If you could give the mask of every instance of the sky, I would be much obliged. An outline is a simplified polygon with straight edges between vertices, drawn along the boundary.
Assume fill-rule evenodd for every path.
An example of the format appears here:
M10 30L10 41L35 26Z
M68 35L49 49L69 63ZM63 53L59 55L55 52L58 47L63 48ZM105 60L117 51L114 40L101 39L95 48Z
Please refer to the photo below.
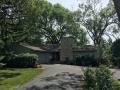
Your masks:
M67 8L72 11L79 9L78 8L78 4L84 1L85 0L46 0L49 2L53 4L59 3L66 8ZM102 3L103 3L103 7L106 6L109 1L110 0L103 0Z
M53 4L59 3L60 4L66 8L67 8L72 11L74 11L78 9L78 4L81 4L79 3L86 1L84 0L46 0L49 2ZM104 7L108 4L109 0L102 0L102 4L103 6L101 7ZM88 36L90 43L88 44L93 44L93 41L91 40L89 36ZM108 37L104 36L104 38L108 39Z

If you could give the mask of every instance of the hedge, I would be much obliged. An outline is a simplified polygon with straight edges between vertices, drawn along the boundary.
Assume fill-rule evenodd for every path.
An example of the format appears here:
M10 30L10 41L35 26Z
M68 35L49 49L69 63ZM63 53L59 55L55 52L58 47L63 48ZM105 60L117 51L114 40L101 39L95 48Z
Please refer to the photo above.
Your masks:
M33 67L33 69L36 65L36 61L38 60L38 56L35 54L31 54L27 53L25 54L21 53L23 54L17 54L19 55L15 54L13 55L11 59L12 60L10 60L6 63L6 67L13 68L26 68Z
M94 55L91 56L87 55L83 56L79 55L75 57L75 61L76 65L81 66L97 66L98 64L97 59L94 58Z

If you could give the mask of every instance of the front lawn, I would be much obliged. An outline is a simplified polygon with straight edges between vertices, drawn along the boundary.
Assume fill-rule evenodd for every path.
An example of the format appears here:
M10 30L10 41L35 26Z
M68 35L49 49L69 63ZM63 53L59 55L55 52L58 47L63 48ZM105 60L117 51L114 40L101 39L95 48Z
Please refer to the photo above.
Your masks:
M0 70L0 90L13 90L21 85L22 85L27 82L31 80L44 71L43 69L33 68L23 68L21 69L12 68L8 69Z

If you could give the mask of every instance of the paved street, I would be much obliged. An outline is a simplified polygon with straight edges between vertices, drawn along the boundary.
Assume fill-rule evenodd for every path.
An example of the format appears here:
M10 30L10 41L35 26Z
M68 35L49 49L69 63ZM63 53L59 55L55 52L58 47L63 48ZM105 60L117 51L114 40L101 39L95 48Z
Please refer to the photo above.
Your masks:
M40 75L36 78L30 82L29 82L26 84L15 90L81 90L80 81L83 80L83 73L81 69L81 67L77 66L65 65L55 64L53 65L42 65L45 67L45 71ZM116 79L120 79L120 71L118 70L116 70L112 69L113 73L114 72L116 71L115 76Z

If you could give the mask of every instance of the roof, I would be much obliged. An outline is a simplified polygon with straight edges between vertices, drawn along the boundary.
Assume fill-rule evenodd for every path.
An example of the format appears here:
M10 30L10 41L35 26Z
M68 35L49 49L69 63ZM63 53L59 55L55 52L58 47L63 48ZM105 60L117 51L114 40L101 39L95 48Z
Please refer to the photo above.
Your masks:
M32 45L24 43L21 43L20 45L35 51L48 52L60 52L61 48L60 44L44 45L40 46L42 45ZM75 46L71 49L74 51L96 51L97 50L97 46L90 45L87 45L83 46Z
M20 45L28 48L35 51L48 52L60 52L60 45L59 44L45 45L41 45L43 46L39 45L34 45L36 44L32 45L24 43L21 43Z

